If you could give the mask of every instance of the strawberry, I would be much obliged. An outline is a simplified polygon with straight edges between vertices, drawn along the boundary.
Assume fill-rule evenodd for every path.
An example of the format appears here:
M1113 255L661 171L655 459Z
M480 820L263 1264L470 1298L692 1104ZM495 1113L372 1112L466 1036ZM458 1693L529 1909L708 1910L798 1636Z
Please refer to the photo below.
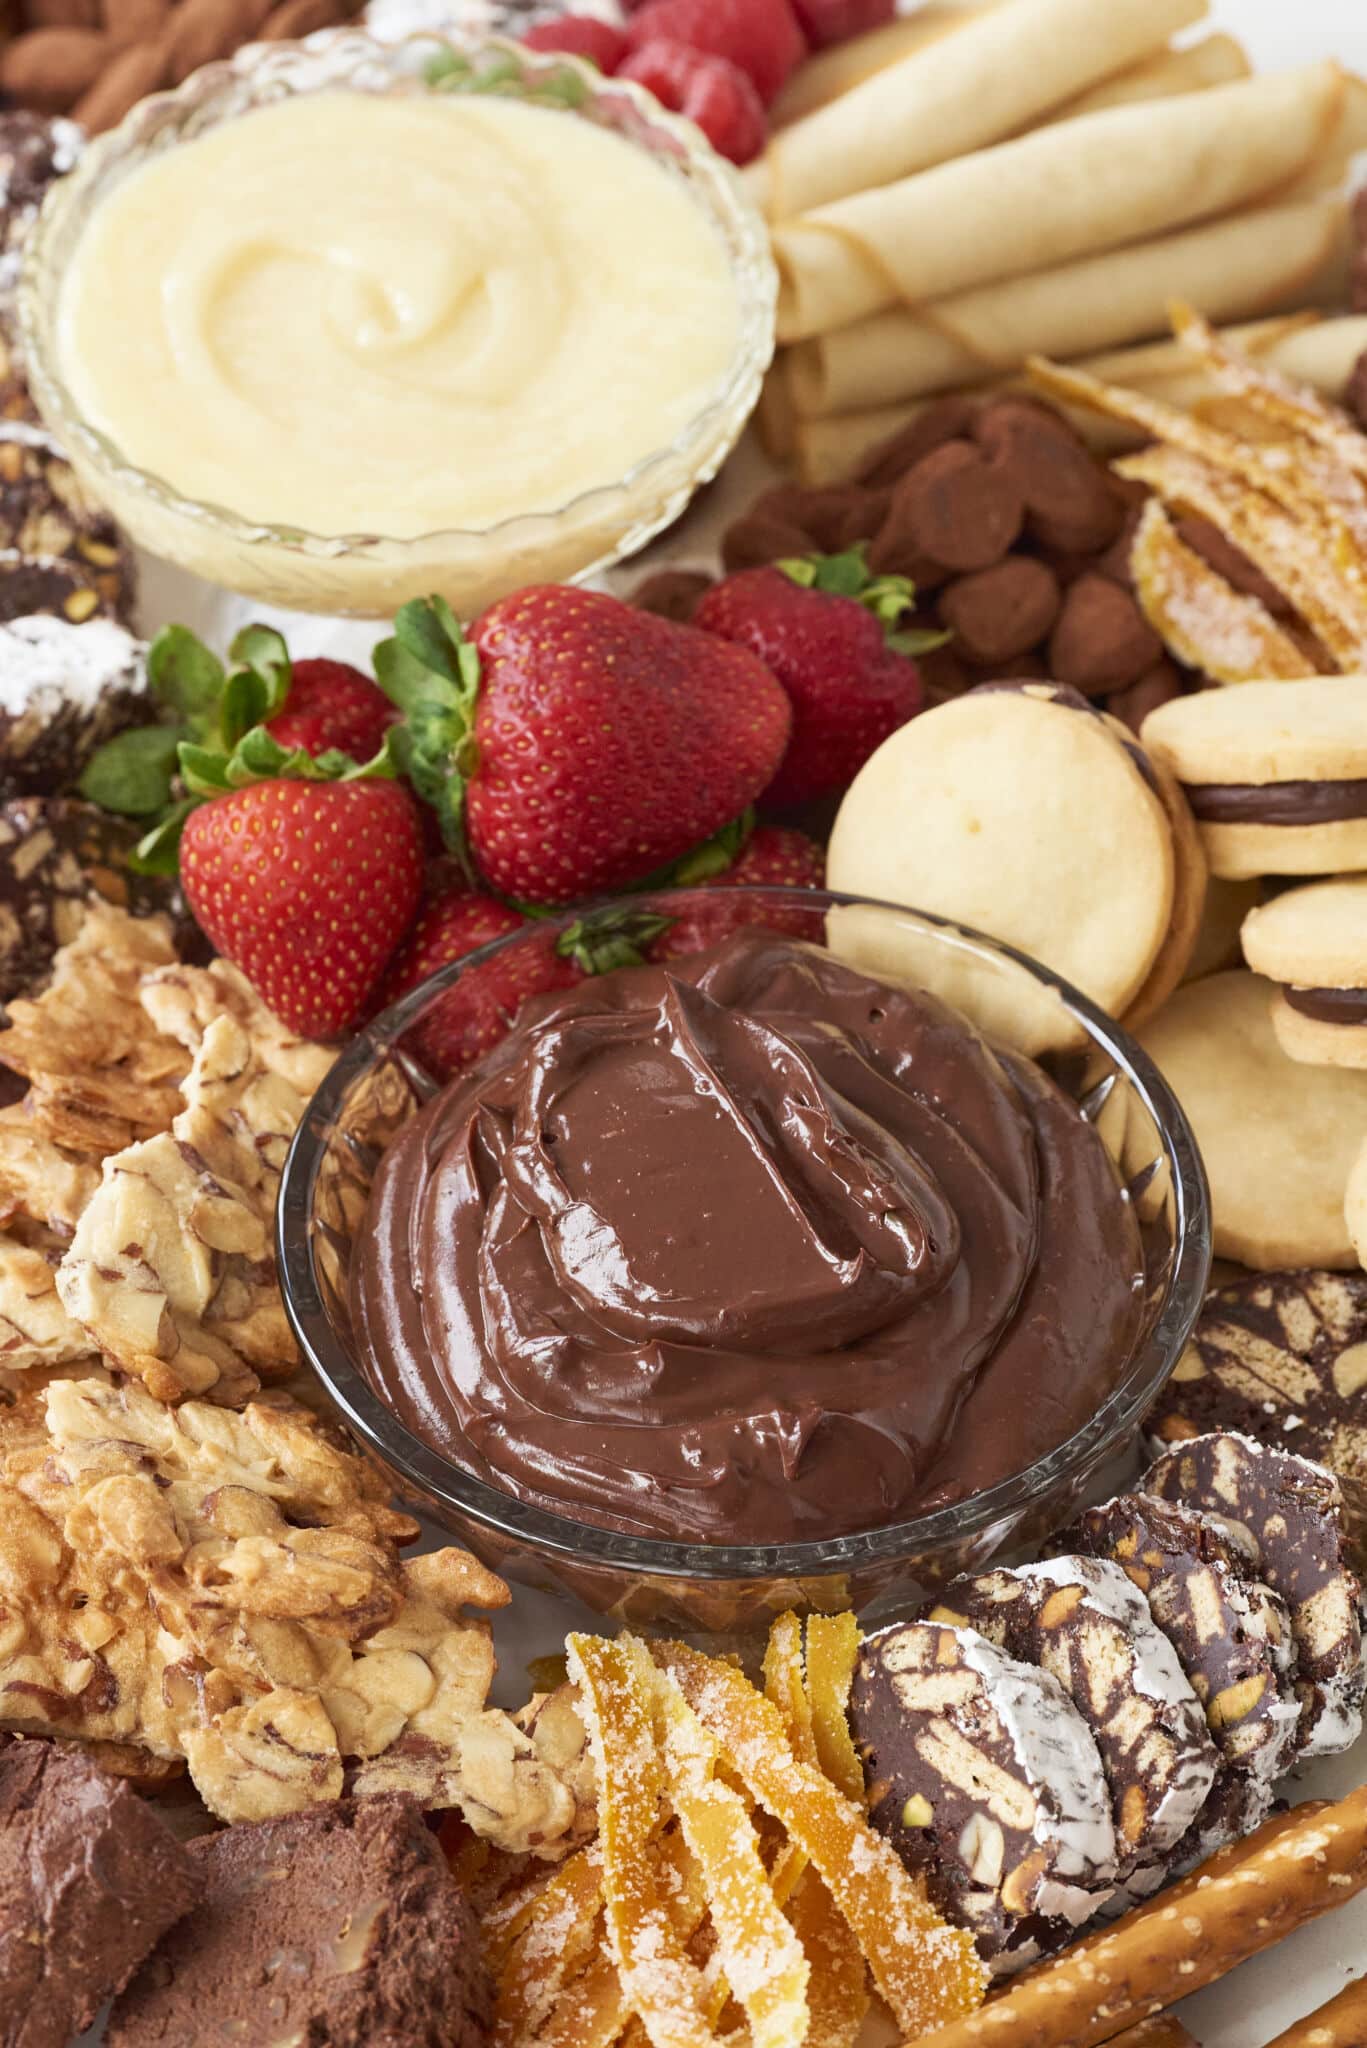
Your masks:
M806 43L788 0L651 0L630 18L626 33L633 52L654 41L672 42L730 62L749 76L765 106L771 103L806 52Z
M678 883L707 891L707 897L677 916L654 947L654 957L664 959L681 957L710 948L750 923L820 942L824 936L822 912L770 907L757 914L755 907L743 900L727 902L723 891L744 887L766 886L800 889L823 889L826 865L823 847L803 832L787 828L762 826L752 833L731 865L718 874L691 875L687 861L680 864Z
M443 600L409 604L397 616L395 637L375 650L378 680L408 716L393 745L420 795L439 806L450 844L465 843L484 882L502 896L543 905L566 903L645 880L740 815L772 778L787 745L792 716L783 690L755 654L708 634L636 610L616 598L568 586L533 586L495 604L476 622L469 641Z
M506 1035L529 998L553 992L616 966L640 964L646 949L666 927L667 920L644 913L610 913L578 921L567 930L536 920L481 892L456 885L427 904L390 966L375 1007L388 1007L442 969L513 933L524 930L527 939L471 966L430 1005L405 1038L418 1058L441 1079L449 1078L488 1052Z
M718 153L739 166L750 162L762 151L767 137L767 124L762 101L748 75L725 58L704 55L682 44L658 39L645 42L619 67L618 75L644 86L666 108L694 122Z
M299 660L290 667L283 703L279 711L265 721L267 730L286 751L298 748L315 757L334 749L364 763L382 747L385 733L399 715L373 680L351 665L329 658Z
M406 789L392 779L316 780L270 779L227 788L189 813L180 837L180 880L196 919L218 951L239 966L263 1000L290 1030L309 1038L333 1038L354 1024L414 914L421 890L422 845L415 803Z
M533 50L571 54L593 62L604 74L612 75L629 49L625 32L608 23L594 18L570 13L532 27L520 39L524 46Z
M837 557L811 558L743 571L721 580L702 600L695 616L697 627L750 649L777 677L790 698L793 714L792 738L780 768L763 794L770 806L790 806L843 790L882 741L923 707L923 690L911 653L938 644L941 636L900 634L889 630L914 601L914 589L904 577L868 578L861 548Z
M815 51L868 32L892 20L896 12L896 0L792 0L793 9L809 45Z

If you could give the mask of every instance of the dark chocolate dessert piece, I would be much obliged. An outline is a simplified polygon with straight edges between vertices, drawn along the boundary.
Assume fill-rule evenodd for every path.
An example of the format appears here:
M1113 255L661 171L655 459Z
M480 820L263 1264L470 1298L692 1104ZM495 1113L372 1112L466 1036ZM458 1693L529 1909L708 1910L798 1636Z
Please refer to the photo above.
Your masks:
M77 935L86 905L96 897L138 915L165 912L177 920L179 940L194 928L172 879L138 875L128 867L128 857L141 833L137 826L78 800L29 796L0 804L0 1004L34 989L45 976L55 952Z
M0 555L0 797L58 794L75 784L90 758L106 741L133 724L149 722L149 702L141 647L121 626L106 618L75 625L60 617L28 614L10 619L4 616L8 587ZM18 580L25 580L41 565L26 561L18 567ZM68 564L57 563L59 578L64 581Z
M125 619L131 612L135 594L133 561L127 545L109 514L89 496L63 452L43 429L15 419L0 421L0 549L34 560L69 562L84 578L98 599L82 616L91 616L97 609ZM64 615L81 622L68 606ZM19 616L11 607L8 616Z
M189 1852L204 1885L203 1901L164 1942L115 2005L107 2031L108 2048L202 2048L209 2043L298 2043L310 2048L484 2048L490 2019L490 1988L480 1956L476 1923L415 1803L386 1795L361 1801L343 1800L285 1817L238 1825L193 1843Z
M186 1852L154 1811L127 1785L104 1774L81 1750L35 1739L0 1737L0 2048L63 2048L90 2024L106 1998L120 1990L165 1931L195 1902L199 1882Z

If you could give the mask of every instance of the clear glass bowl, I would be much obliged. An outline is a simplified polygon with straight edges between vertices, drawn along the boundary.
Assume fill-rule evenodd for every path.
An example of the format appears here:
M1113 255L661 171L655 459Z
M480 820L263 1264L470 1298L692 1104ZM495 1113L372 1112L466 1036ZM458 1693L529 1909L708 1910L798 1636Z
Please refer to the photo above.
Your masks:
M776 282L766 228L734 171L691 124L666 113L648 92L565 56L530 52L509 41L448 30L383 44L359 30L325 31L299 44L253 45L202 69L176 90L141 101L116 129L93 144L72 173L53 187L28 245L19 290L19 315L29 375L39 407L85 482L140 545L184 569L261 601L330 614L386 617L410 597L439 592L465 617L527 582L576 580L632 554L679 516L696 490L715 475L745 426L772 355ZM427 94L426 65L451 51L471 66L472 88L528 97L571 78L575 105L551 101L564 116L606 127L648 152L685 186L713 224L731 261L739 302L738 342L731 366L712 398L681 435L612 484L586 492L559 508L538 508L482 530L441 531L401 540L374 534L324 535L254 522L222 507L186 498L167 480L138 468L83 418L60 374L57 344L58 303L64 270L88 219L109 190L147 159L257 106L328 89L387 94Z
M1205 1178L1193 1135L1172 1093L1135 1043L1073 988L1007 947L927 914L846 897L792 889L728 891L730 902L745 896L748 921L828 945L838 956L892 981L930 988L971 1016L994 1039L1040 1058L1103 1136L1136 1208L1145 1255L1145 1294L1141 1333L1110 1394L1075 1436L1028 1469L970 1499L903 1522L829 1540L757 1547L680 1543L624 1535L520 1502L426 1445L402 1425L370 1386L354 1343L348 1295L349 1258L376 1166L388 1142L437 1085L404 1046L405 1034L471 965L528 942L520 932L443 971L381 1016L347 1048L305 1114L287 1162L278 1209L278 1245L286 1307L300 1346L353 1431L385 1465L399 1490L504 1575L565 1592L626 1624L745 1633L788 1605L829 1610L898 1604L1008 1550L1039 1545L1063 1523L1105 1463L1132 1444L1141 1419L1181 1354L1205 1292L1210 1262L1210 1219ZM704 892L684 890L633 896L627 908L679 913L697 906Z

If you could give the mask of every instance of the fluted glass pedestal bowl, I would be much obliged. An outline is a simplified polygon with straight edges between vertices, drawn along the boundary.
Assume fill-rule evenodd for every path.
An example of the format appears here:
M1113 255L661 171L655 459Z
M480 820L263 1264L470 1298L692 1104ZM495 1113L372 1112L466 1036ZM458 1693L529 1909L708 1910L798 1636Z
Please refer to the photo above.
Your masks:
M175 91L145 99L115 130L93 143L75 170L51 189L27 250L18 303L26 363L38 405L84 481L142 547L185 570L266 603L336 615L387 616L412 597L439 592L465 617L528 582L574 580L629 556L678 517L697 488L716 474L753 408L773 349L776 278L765 225L735 173L692 125L664 112L647 92L570 58L527 51L511 41L444 31L383 45L359 30L325 31L299 44L253 45L196 73ZM677 436L612 482L559 505L536 505L484 529L439 531L401 540L381 533L317 533L269 522L269 503L253 508L256 518L185 495L172 480L141 469L84 417L62 374L59 318L63 278L90 217L112 189L149 160L249 111L294 97L327 92L419 96L438 90L495 92L610 131L647 154L690 195L720 239L734 281L738 331L729 366L698 412ZM459 466L459 448L433 448L431 461ZM604 360L601 373L607 386L622 367ZM440 88L428 82L444 66Z
M823 1541L745 1547L671 1542L624 1535L525 1504L422 1442L402 1424L369 1383L354 1335L349 1302L349 1266L375 1168L387 1144L437 1085L405 1048L405 1034L475 963L530 942L544 947L546 926L513 935L442 972L379 1018L349 1046L309 1107L287 1163L279 1208L279 1245L286 1307L302 1349L353 1431L388 1468L399 1491L504 1575L564 1591L624 1623L744 1632L789 1605L827 1609L900 1605L952 1575L1015 1548L1039 1544L1064 1522L1104 1463L1126 1447L1183 1349L1205 1289L1211 1252L1206 1186L1192 1134L1173 1096L1137 1046L1079 994L1034 963L980 936L913 911L808 891L765 888L726 892L729 906L744 897L748 923L828 946L837 956L888 981L930 989L963 1011L997 1042L1038 1057L1102 1135L1136 1211L1143 1248L1143 1304L1138 1337L1096 1413L1072 1438L1030 1468L963 1502L890 1526ZM717 904L717 893L692 890L633 896L629 909L675 915Z

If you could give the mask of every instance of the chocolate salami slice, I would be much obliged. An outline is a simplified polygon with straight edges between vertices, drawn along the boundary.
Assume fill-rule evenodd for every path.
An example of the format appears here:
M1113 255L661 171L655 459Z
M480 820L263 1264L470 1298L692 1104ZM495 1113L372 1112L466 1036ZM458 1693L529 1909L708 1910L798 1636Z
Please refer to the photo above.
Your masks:
M1091 1731L1060 1685L1045 1673L1010 1657L972 1629L915 1621L878 1631L863 1646L852 1696L851 1725L864 1764L873 1821L951 1919L971 1928L993 1974L1005 1974L1065 1939L1110 1897L1116 1873L1116 1838L1104 1773Z
M1213 1292L1207 1299L1185 1353L1146 1425L1156 1449L1219 1430L1238 1432L1321 1463L1367 1496L1367 1274L1309 1270L1251 1275Z
M86 803L60 798L22 797L0 805L0 1003L34 989L46 975L54 953L76 935L88 903L97 897L139 915L165 911L188 927L188 914L171 878L137 876L126 863L140 835L139 828Z
M97 598L82 612L73 612L68 601L61 614L77 622L98 610L124 619L131 615L135 593L133 561L129 549L109 514L89 496L63 452L44 430L21 420L0 420L0 549L28 559L69 563ZM11 607L7 616L20 616Z
M142 648L119 624L101 618L78 626L56 617L32 615L0 622L0 796L61 793L75 782L95 750L118 732L150 718ZM4 595L3 561L0 557L0 610Z
M1361 1732L1367 1688L1361 1586L1348 1558L1344 1496L1335 1475L1310 1461L1229 1431L1189 1440L1165 1453L1146 1474L1142 1489L1194 1509L1247 1546L1256 1574L1287 1603L1299 1657L1297 1691L1301 1706L1299 1753L1306 1756L1335 1753L1351 1746Z
M1015 1658L1040 1667L1062 1686L1092 1731L1110 1789L1121 1879L1160 1864L1201 1811L1217 1775L1218 1755L1201 1706L1171 1643L1154 1622L1146 1599L1116 1563L1089 1557L1063 1557L1013 1570L999 1570L951 1582L930 1619L975 1628Z

